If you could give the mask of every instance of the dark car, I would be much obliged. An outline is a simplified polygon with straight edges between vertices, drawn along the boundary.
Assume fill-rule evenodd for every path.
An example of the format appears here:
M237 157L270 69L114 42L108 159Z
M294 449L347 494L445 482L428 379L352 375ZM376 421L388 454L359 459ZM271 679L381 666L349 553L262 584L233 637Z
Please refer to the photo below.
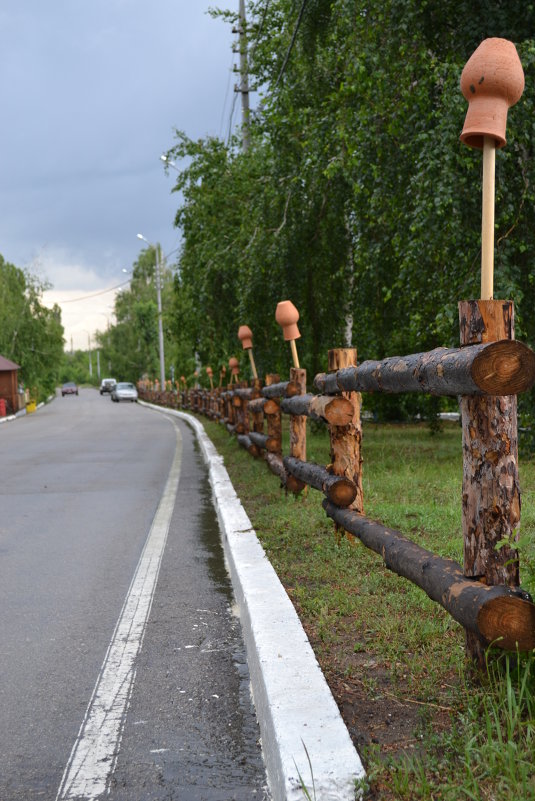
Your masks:
M63 398L66 395L74 395L72 394L78 395L79 393L78 386L73 382L68 382L63 384L61 392Z

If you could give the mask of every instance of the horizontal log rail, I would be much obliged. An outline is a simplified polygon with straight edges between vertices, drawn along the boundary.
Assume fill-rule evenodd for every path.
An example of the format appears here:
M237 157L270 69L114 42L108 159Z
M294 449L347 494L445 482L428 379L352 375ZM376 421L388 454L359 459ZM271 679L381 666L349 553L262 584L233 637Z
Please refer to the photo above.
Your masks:
M264 406L269 400L263 397L259 397L254 399L249 402L249 410L254 413L264 412Z
M252 440L251 435L242 434L237 435L237 440L241 447L248 451L255 458L260 456L260 450L256 444Z
M342 426L347 425L352 421L354 413L354 408L352 403L345 398L328 395L321 395L305 394L282 399L280 403L280 407L283 412L293 415L305 415L317 420L321 419L333 425Z
M271 437L258 432L250 432L249 435L250 440L260 449L273 453L280 453L281 449L281 440L275 437Z
M314 384L320 392L330 395L344 391L402 393L423 392L441 396L470 395L512 395L528 390L535 382L535 355L532 350L522 343L515 340L501 340L496 342L467 346L455 349L439 348L429 352L399 357L389 357L381 361L366 361L357 367L344 368L332 373L319 373L314 380Z
M273 398L292 397L299 394L300 391L298 386L295 382L289 381L280 382L263 387L261 391L263 396L266 398Z
M438 556L407 539L398 531L390 529L351 510L339 508L328 500L323 500L323 506L327 515L366 546L380 555L389 570L409 580L425 591L432 600L438 603L461 625L480 636L487 642L506 650L528 651L535 648L535 607L528 593L510 588L504 585L490 586L476 580L466 578L460 565L452 560Z
M287 471L300 481L324 493L330 501L340 507L348 506L355 500L357 489L354 483L346 477L333 475L325 468L313 463L305 462L290 456L284 456L283 462Z

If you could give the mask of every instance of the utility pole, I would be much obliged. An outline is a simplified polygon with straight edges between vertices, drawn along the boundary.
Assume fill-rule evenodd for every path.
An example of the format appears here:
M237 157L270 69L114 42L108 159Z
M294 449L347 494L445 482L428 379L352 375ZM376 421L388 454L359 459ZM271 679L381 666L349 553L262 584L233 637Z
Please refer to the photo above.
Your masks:
M248 67L247 48L246 13L245 12L245 0L239 0L239 24L238 28L234 28L233 32L239 34L240 71L240 85L235 87L235 91L241 93L242 111L242 149L244 153L249 149L250 143L250 120L249 97Z
M165 387L165 364L164 349L163 330L162 311L161 288L161 274L160 251L160 247L157 243L155 247L156 259L156 283L157 295L158 317L159 354L160 368L160 391L163 391Z
M88 332L88 341L89 361L89 374L91 378L93 374L92 369L92 361L91 346L90 335Z

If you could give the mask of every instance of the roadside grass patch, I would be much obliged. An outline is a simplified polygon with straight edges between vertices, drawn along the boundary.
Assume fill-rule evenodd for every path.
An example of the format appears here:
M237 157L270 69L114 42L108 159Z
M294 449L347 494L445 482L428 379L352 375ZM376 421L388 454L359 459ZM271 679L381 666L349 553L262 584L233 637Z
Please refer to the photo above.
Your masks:
M235 488L272 563L295 606L349 730L368 768L366 799L454 799L535 801L535 670L533 658L503 656L493 665L481 687L472 683L465 663L463 630L416 586L386 570L380 558L353 538L337 537L321 506L322 494L310 489L299 498L285 493L262 459L252 459L220 425L200 418L223 459ZM377 425L365 422L363 439L365 515L399 531L432 552L462 561L461 508L462 455L460 426L446 423L441 434L431 437L425 425ZM527 460L520 465L522 499L521 573L523 586L535 595L535 463ZM308 430L308 459L325 465L330 461L327 431ZM285 429L284 454L289 452L288 433Z

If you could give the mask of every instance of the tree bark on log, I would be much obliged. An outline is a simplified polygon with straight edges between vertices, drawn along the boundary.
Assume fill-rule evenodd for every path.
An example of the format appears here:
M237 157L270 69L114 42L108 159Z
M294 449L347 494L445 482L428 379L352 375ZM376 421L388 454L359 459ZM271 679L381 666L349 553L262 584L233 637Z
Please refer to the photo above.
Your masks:
M264 398L260 397L250 401L249 404L249 409L253 414L260 413L264 415L273 414L277 414L280 410L280 404L278 400Z
M246 434L241 434L237 436L237 440L241 447L245 448L250 454L256 458L260 457L260 451L256 445L256 444L251 441L250 437Z
M361 404L361 394L356 392L345 392L342 396L351 407L352 415L349 421L344 426L334 425L329 426L331 464L329 470L335 475L344 476L353 482L356 488L356 495L350 507L360 513L364 512L361 445L362 441L362 427L360 414ZM352 348L328 350L328 369L332 372L349 367L357 367L357 350Z
M305 415L315 419L322 419L331 424L336 425L346 425L350 423L353 418L354 410L353 405L346 398L335 396L306 394L304 395L297 395L290 398L285 398L281 400L281 410L285 413L293 415Z
M266 419L267 429L267 436L273 440L282 443L282 423L280 407L280 401L277 399L266 398L264 406L264 414ZM279 376L276 374L268 374L266 377L266 386L262 390L262 394L266 390L279 383ZM276 453L282 458L282 445ZM286 479L284 484L286 487Z
M286 396L286 389L290 381L282 382L278 381L271 384L267 384L267 376L266 378L266 386L262 390L262 395L266 398L278 398Z
M280 455L273 453L265 453L265 460L271 472L278 476L281 482L281 486L286 488L288 476L283 463L282 458Z
M258 448L272 453L279 454L281 453L281 441L279 439L262 434L258 432L249 432L249 436L251 440Z
M267 402L267 398L259 397L249 402L249 410L253 413L262 413L263 415L264 410L264 406Z
M328 516L357 538L368 548L381 555L387 568L398 575L403 576L424 590L429 597L441 605L458 622L478 638L506 650L530 651L535 647L535 607L527 593L504 586L491 586L466 578L460 565L452 560L437 556L407 539L398 531L384 527L379 523L368 519L349 509L341 509L324 499L323 506Z
M456 349L438 348L429 352L400 357L390 357L380 361L365 361L359 366L342 369L333 374L319 373L313 382L320 392L328 394L337 394L341 391L373 391L390 393L423 392L441 396L472 395L503 395L516 394L532 387L535 382L535 355L532 350L522 343L499 337L501 341L479 340L478 345L470 341L469 346Z
M518 471L517 417L517 399L515 395L477 397L464 396L461 400L461 413L463 437L463 455L462 514L464 549L464 573L488 585L506 585L514 588L519 586L518 553L515 547L520 520L521 504ZM469 346L507 337L514 341L514 308L511 301L461 301L459 307L461 346ZM467 650L471 657L484 666L484 644L467 635Z
M292 415L290 419L290 455L306 463L306 423L307 419L305 415ZM300 390L299 395L306 395L306 369L292 367L290 373L290 382L298 386Z
M282 458L284 465L288 472L300 481L324 493L329 500L336 505L342 507L347 507L353 502L356 496L356 488L353 482L344 476L335 476L328 472L326 468L313 463L303 462L291 456Z
M256 409L250 405L257 400L264 401L261 395L262 383L261 379L253 379L253 384L251 396L248 401L247 412L248 415L250 412L252 424L248 427L255 433L264 433L264 418L263 407Z
M263 396L267 398L275 398L292 397L301 394L300 385L294 381L290 380L290 381L274 383L270 385L266 385L262 390Z

